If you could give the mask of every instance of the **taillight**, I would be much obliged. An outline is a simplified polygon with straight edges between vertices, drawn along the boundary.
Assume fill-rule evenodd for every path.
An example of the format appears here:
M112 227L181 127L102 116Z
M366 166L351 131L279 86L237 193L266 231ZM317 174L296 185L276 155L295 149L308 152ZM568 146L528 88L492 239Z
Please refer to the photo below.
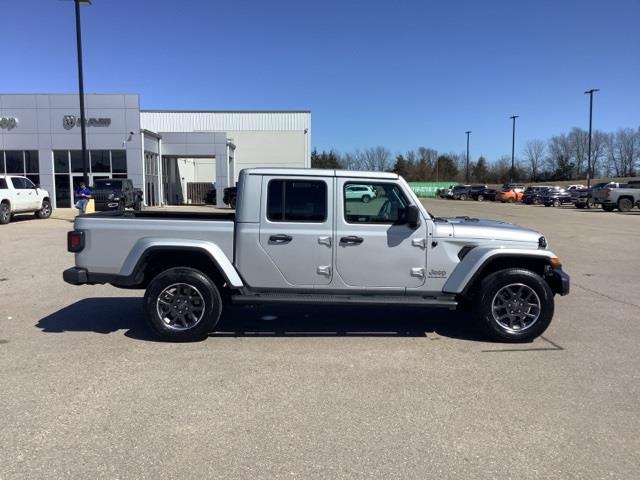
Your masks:
M85 245L85 237L83 231L70 231L67 235L67 245L68 251L74 253L79 252L83 250Z

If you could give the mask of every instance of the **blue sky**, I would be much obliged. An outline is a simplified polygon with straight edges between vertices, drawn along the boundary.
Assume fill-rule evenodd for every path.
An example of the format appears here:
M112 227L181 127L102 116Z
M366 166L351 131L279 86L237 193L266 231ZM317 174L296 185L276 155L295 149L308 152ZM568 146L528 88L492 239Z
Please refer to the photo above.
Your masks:
M384 144L395 153L425 145L442 151L464 151L466 130L471 130L471 157L483 154L492 160L511 151L511 113L518 113L516 152L520 152L527 138L545 138L576 126L587 128L588 98L582 92L590 87L601 88L595 99L594 128L609 130L640 125L640 0L484 1L299 1L93 0L92 6L82 8L86 92L140 92L142 108L209 109L308 109L312 111L312 144L319 149L335 148L342 151ZM0 0L3 45L0 60L0 92L74 92L77 88L73 2L57 0Z

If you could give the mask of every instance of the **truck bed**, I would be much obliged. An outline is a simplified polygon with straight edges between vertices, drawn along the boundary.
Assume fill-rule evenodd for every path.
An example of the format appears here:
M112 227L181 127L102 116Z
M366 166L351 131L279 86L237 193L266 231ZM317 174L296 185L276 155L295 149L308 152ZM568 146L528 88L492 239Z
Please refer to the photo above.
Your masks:
M145 249L151 246L158 249L165 243L186 245L201 241L216 245L229 259L233 259L234 223L235 213L160 211L105 211L76 217L74 224L76 230L85 231L85 248L76 255L76 265L98 274L128 275L133 267L131 263L140 249Z

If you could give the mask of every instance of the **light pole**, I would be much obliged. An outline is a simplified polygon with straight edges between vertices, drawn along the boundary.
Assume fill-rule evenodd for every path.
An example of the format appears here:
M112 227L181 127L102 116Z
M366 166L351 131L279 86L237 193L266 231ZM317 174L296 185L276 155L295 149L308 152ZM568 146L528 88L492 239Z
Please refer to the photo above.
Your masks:
M470 133L473 133L470 131L466 131L466 159L466 183L469 184L469 137Z
M514 157L515 149L515 130L516 118L520 117L517 115L512 115L512 116L508 118L511 118L513 123L512 130L512 147L511 164L511 168L510 183L513 183L514 179L515 167L515 155Z
M591 153L592 131L592 120L593 98L593 93L599 91L599 89L591 89L583 93L589 94L590 98L589 117L589 126L588 149L588 157L587 180L587 188L590 188L591 180L591 164L592 166L591 157Z
M82 55L81 27L80 16L80 5L91 5L91 0L74 0L75 8L76 37L77 49L78 76L79 92L80 120L81 142L83 173L83 180L87 186L89 184L88 173L89 168L86 144L86 121L85 116L84 93Z

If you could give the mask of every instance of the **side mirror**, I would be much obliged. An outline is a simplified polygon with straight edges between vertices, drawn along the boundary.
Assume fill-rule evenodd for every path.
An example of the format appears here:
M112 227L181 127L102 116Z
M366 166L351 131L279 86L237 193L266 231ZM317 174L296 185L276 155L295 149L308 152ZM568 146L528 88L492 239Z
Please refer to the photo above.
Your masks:
M415 228L420 225L420 211L416 205L409 205L406 210L406 216L408 225L412 228Z

